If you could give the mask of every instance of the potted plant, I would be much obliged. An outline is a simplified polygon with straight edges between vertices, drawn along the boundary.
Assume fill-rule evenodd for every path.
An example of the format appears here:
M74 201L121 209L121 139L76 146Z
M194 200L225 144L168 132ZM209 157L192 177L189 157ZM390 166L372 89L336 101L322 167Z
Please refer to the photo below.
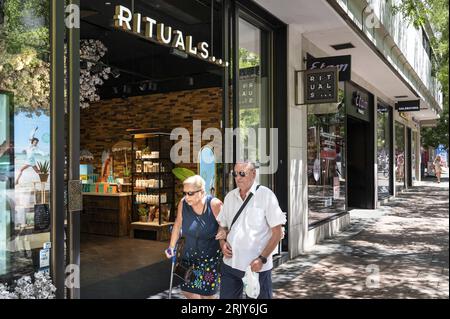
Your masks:
M49 174L49 162L47 161L43 161L45 162L37 162L37 167L39 171L39 175L41 183L42 182L47 182Z
M147 215L148 213L146 208L144 207L146 206L140 206L138 209L138 213L140 222L147 222Z
M129 169L127 168L125 168L124 171L124 183L130 183L130 179L131 173Z

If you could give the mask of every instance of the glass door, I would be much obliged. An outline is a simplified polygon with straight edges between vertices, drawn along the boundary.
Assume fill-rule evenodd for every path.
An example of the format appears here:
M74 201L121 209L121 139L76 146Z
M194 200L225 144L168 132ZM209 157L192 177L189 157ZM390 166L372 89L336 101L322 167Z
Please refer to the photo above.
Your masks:
M271 32L263 28L241 12L237 24L238 46L238 62L237 91L238 95L236 117L236 126L240 128L240 133L236 149L237 159L247 159L257 163L257 182L270 188L273 186L272 174L267 174L267 169L270 164L270 127L272 127L272 85L271 62Z

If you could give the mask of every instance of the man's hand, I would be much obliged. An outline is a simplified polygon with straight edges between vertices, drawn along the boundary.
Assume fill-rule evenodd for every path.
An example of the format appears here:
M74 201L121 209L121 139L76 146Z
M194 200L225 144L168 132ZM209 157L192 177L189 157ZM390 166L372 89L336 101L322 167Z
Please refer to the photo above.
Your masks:
M250 267L251 265L251 270L254 272L258 272L262 269L263 265L262 261L258 258L257 258L251 262Z
M232 251L231 247L227 241L221 240L220 243L221 248L222 252L225 257L230 258L232 257Z
M225 229L221 228L219 228L218 233L216 235L215 239L218 240L225 240L227 237L227 231Z

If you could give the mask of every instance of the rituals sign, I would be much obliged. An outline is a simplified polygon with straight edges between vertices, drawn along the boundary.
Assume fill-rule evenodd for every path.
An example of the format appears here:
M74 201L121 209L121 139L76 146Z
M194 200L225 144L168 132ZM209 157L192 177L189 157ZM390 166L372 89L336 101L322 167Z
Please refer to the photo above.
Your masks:
M309 70L305 71L304 76L304 104L330 103L338 102L338 69L334 67L332 68L319 69Z

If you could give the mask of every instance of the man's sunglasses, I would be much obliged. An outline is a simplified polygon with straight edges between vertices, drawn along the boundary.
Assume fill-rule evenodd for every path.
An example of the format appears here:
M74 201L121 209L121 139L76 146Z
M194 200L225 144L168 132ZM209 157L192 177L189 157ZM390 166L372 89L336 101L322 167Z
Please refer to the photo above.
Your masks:
M185 192L183 190L183 196L192 196L197 193L201 191L201 188L200 190Z
M243 171L235 172L237 171L232 171L232 176L236 178L238 175L242 177L244 177L248 175L249 174L244 171Z

